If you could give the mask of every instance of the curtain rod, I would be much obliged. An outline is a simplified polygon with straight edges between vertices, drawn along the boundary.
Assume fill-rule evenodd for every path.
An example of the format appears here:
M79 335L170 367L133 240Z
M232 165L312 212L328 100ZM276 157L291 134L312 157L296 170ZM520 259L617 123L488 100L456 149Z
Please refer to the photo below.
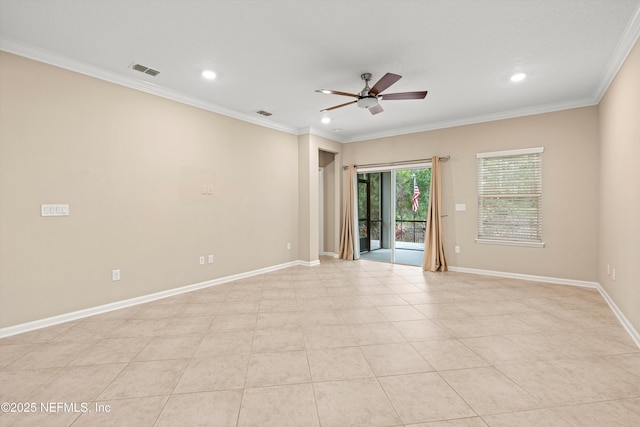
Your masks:
M387 167L394 166L403 165L407 164L408 165L416 163L421 163L428 162L432 161L432 157L428 159L423 159L404 161L385 163L378 163L370 164L356 165L356 168L360 167L364 168L375 167ZM445 162L450 159L450 156L443 156L438 159ZM346 170L349 166L344 166L343 169Z

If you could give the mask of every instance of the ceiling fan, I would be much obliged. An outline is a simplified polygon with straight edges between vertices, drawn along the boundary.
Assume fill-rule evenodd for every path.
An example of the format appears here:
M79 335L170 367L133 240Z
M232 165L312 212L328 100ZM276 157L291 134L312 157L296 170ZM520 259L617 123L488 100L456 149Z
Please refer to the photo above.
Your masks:
M352 97L357 98L356 100L321 110L321 112L325 112L346 106L355 103L360 107L368 109L373 114L377 114L383 111L382 107L378 104L380 100L396 100L423 99L427 96L427 91L404 92L400 93L384 94L380 94L385 90L398 81L402 76L391 73L387 73L370 89L369 84L372 77L372 73L364 73L360 76L365 82L365 87L358 94L354 94L335 90L319 89L314 92L332 94Z

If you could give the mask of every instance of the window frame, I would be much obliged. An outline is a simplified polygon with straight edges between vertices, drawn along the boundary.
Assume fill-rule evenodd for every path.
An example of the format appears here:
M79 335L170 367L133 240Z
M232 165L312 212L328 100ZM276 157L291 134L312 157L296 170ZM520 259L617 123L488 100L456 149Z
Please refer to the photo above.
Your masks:
M532 148L477 153L477 191L478 203L477 234L476 243L500 245L535 247L542 248L546 246L543 241L542 226L542 155L545 147L536 147ZM520 239L508 233L505 237L492 236L487 233L483 233L483 217L486 221L487 215L483 214L483 200L504 198L513 200L520 197L525 197L531 200L535 200L535 208L538 215L532 223L536 225L537 233L529 237ZM494 158L501 158L506 160L510 158L517 158L517 162L521 162L523 156L529 156L533 154L537 154L531 179L527 187L528 193L522 195L516 191L505 193L496 192L491 194L483 193L481 178L487 171L482 169L483 165L481 159ZM506 227L503 231L513 231L512 227ZM514 183L514 179L506 183Z

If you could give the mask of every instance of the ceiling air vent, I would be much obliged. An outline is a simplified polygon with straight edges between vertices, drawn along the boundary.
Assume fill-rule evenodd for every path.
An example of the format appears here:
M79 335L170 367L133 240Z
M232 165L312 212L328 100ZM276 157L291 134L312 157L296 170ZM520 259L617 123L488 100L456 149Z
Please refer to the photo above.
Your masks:
M134 64L130 67L135 70L152 76L157 76L160 72L156 70L152 69L140 64Z
M273 114L266 111L262 110L258 111L256 113L264 116L267 117L272 115Z

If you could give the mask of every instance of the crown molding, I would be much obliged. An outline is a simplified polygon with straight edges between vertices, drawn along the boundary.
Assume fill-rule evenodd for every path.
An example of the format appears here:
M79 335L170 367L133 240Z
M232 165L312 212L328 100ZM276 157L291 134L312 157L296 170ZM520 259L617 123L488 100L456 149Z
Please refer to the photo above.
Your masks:
M337 136L336 134L324 131L324 130L312 127L307 127L298 129L298 135L310 134L324 138L335 142L344 143L345 141Z
M382 138L454 127L527 116L590 106L599 104L602 98L633 48L640 39L640 3L636 9L616 47L610 57L599 85L592 96L566 102L547 104L500 112L452 120L447 120L427 123L419 126L393 129L385 131L357 135L351 138L344 139L340 142L347 143Z
M446 120L426 123L422 125L410 127L392 129L384 131L367 134L362 134L342 141L345 143L355 142L395 136L449 128L482 123L522 117L553 112L596 105L598 101L592 97L588 97L566 102L539 105L512 110L468 117L460 119Z
M298 135L297 129L279 124L262 118L233 110L192 97L180 92L158 86L152 83L115 73L63 55L13 40L0 37L0 50L91 77L168 99L208 111L257 125L291 134Z
M451 120L444 120L426 123L422 125L392 129L379 132L363 133L349 137L327 132L313 127L294 128L203 101L176 91L160 87L151 83L114 73L59 54L5 38L0 38L0 50L25 57L144 92L162 97L246 122L298 136L309 133L342 143L363 141L468 125L540 114L595 105L599 103L632 49L640 38L640 4L636 9L620 40L608 62L599 85L592 96L566 102L547 104Z
M636 9L633 16L625 30L618 44L610 57L602 78L601 82L594 95L597 104L599 103L616 76L632 49L640 39L640 3Z

